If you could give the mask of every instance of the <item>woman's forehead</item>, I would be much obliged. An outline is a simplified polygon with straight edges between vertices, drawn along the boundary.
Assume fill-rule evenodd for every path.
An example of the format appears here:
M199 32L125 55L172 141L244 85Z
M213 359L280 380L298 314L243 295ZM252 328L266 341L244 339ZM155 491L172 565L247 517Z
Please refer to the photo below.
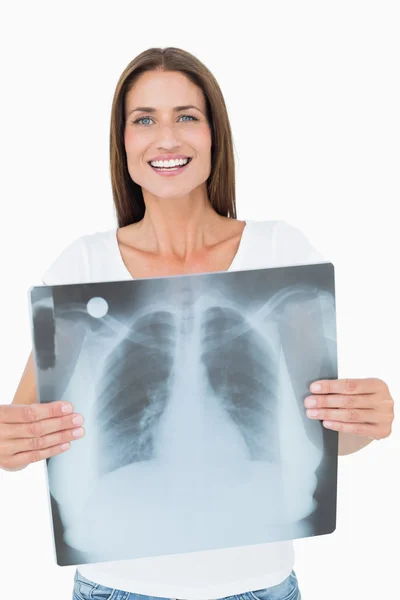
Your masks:
M184 105L192 105L196 106L203 111L205 105L203 91L183 74L178 72L168 72L152 71L141 74L127 94L125 100L125 104L127 111L131 111L137 107L144 107L153 108L159 110L175 108Z

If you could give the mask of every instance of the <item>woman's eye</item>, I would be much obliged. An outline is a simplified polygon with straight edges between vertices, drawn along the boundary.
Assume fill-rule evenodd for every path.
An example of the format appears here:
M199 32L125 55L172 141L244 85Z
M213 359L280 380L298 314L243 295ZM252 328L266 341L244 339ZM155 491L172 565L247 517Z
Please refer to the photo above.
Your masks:
M142 117L133 122L136 124L140 124L141 125L148 126L148 123L143 123L143 121L153 120L149 117ZM199 121L197 120L199 119L191 115L181 115L180 119L185 117L195 121Z
M182 119L184 117L189 117L187 118L192 119L196 121L197 121L199 120L195 117L190 115L182 115Z
M151 120L151 118L149 117L142 117L133 122L135 123L147 125L148 124L142 123L142 121L147 120Z

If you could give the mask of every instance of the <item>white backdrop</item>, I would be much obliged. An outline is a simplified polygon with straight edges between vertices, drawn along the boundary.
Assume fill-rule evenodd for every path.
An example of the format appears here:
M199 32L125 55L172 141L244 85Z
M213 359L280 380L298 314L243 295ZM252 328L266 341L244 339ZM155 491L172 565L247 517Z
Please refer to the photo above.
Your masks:
M399 43L400 20L397 1L273 2L250 1L234 7L230 2L172 3L162 2L21 2L14 0L1 8L1 102L0 252L3 281L0 313L2 332L2 404L11 402L31 346L26 292L64 247L78 236L115 226L108 166L109 126L112 95L120 73L135 55L152 46L177 46L192 52L209 67L221 85L230 115L237 160L237 202L239 219L283 219L303 230L315 247L335 265L336 277L339 377L380 377L386 381L396 402L399 397L398 228L400 136ZM371 599L393 597L398 588L399 490L399 429L396 419L391 436L339 461L338 528L333 535L296 541L296 569L304 600ZM54 563L43 461L15 474L0 470L0 569L2 598L70 600L75 567L59 567Z

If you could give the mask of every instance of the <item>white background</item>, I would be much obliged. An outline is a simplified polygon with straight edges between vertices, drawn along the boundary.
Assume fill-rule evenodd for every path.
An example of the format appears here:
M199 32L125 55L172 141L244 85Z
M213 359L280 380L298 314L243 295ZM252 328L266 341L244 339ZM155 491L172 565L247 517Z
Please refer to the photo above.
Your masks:
M196 55L215 74L225 96L233 132L237 161L237 204L239 219L283 219L303 230L315 247L335 265L337 302L339 377L380 377L386 381L395 400L399 398L399 300L398 291L399 253L398 228L400 136L399 45L400 22L397 1L273 2L200 2L196 3L144 2L20 2L13 0L0 13L1 101L0 255L1 259L2 404L11 402L31 347L27 292L67 244L80 235L115 227L108 163L109 125L112 95L121 72L138 53L152 46L178 46ZM394 598L398 590L399 490L399 432L396 419L391 436L349 456L339 458L338 530L332 535L296 541L296 569L304 600L318 600ZM44 466L43 462L16 473L0 472L0 570L2 599L70 600L75 567L59 567L54 563Z

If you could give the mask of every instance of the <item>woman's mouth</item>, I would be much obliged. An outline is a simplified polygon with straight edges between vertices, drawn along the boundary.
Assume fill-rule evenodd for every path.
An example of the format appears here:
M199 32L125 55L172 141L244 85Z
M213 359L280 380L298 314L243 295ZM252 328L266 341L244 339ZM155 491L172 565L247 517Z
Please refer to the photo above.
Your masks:
M161 175L175 175L183 172L192 160L192 157L188 157L185 159L174 160L168 161L151 161L148 163L150 167Z

